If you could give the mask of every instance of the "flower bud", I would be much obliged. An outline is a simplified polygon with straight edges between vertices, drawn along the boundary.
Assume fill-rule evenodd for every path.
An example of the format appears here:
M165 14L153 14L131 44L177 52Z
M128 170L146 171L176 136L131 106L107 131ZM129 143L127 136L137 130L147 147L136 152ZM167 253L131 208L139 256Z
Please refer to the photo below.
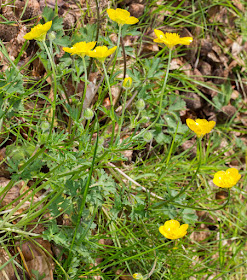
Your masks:
M137 279L142 280L144 279L141 273L136 273L132 275L133 279Z
M136 107L138 111L142 111L145 107L145 101L143 99L139 99L136 103Z
M43 132L45 132L49 131L50 127L50 123L46 121L45 121L41 123L40 127Z
M83 114L85 118L85 119L90 120L93 118L94 114L94 113L90 108L86 108L88 109L85 109L84 114Z
M152 132L148 131L146 131L143 136L144 141L149 142L151 142L153 138L153 136Z
M123 82L123 87L126 89L130 88L132 85L132 78L130 77L126 77Z
M56 32L53 31L48 34L48 38L51 42L52 41L56 39Z

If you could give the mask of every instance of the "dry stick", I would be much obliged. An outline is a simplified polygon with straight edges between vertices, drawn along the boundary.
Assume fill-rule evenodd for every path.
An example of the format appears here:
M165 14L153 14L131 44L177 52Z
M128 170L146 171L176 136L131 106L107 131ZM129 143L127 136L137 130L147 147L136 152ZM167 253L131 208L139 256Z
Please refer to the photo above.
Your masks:
M109 162L108 165L112 167L117 171L123 176L127 179L133 183L137 186L142 188L143 191L151 193L150 194L150 195L161 200L165 200L163 198L159 196L154 193L149 191L149 190L142 186L137 182L127 175L113 164ZM136 188L132 186L133 190L134 189Z

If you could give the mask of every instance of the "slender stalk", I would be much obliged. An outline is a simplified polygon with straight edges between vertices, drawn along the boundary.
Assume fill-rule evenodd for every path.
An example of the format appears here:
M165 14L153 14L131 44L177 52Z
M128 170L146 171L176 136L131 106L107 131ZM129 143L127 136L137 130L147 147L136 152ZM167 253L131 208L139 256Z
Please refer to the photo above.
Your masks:
M128 89L126 88L125 90L124 99L122 111L120 123L116 139L115 143L118 143L120 136L121 131L124 119L125 110L126 106L127 97Z
M128 261L128 260L137 259L142 256L149 253L159 249L163 247L168 246L171 242L172 244L173 240L170 240L158 246L145 251L139 253L134 255L128 256L124 257L126 258L122 258L118 261L113 263L115 267L118 264ZM103 269L105 270L113 265L111 262L109 265L109 257L106 261L105 259L101 264L101 267L96 267L96 268L86 272L85 273L81 275L81 277L84 276L95 273L96 272L101 269L101 270Z
M150 129L152 127L156 124L160 117L163 103L163 99L165 94L165 91L167 83L168 76L170 68L171 59L172 55L172 49L169 48L169 53L168 60L167 69L165 77L161 91L161 95L159 104L159 108L158 113L154 122L150 124L147 128L143 129L139 134L133 137L133 139L137 138L143 135L143 133Z
M85 57L83 57L85 56L81 57L83 62L84 71L85 75L85 81L83 94L81 98L80 103L81 103L79 109L76 119L77 124L82 115L84 101L86 96L87 87L88 81L88 75L86 66ZM71 136L71 139L73 139L75 134L76 128L76 126L74 126L73 129Z
M86 66L85 57L82 57L83 64L84 68L85 76L85 82L83 95L81 99L81 103L78 116L78 121L81 116L83 108L83 106L86 95L88 80L87 70Z
M95 40L93 40L97 42L99 37L100 25L100 14L98 0L95 0L96 7L97 21L97 26ZM91 57L89 63L87 71L88 76L91 71L92 64L93 60L93 57Z
M48 141L51 136L52 131L54 124L56 109L57 90L57 82L56 69L54 61L50 52L47 46L45 41L42 41L43 44L47 53L49 60L50 61L53 75L53 92L54 98L52 104L52 120L48 137Z
M122 25L119 25L118 39L117 44L117 48L114 59L112 68L110 76L112 76L113 73L115 68L116 62L118 55L119 51L120 41L121 35Z
M106 68L104 64L104 62L102 62L103 70L104 70L105 78L108 88L109 92L110 102L111 104L110 115L112 122L112 129L111 142L110 142L112 145L114 136L115 128L115 121L116 123L115 119L114 108L112 96L110 84L108 75L107 74Z
M126 59L126 55L124 46L124 42L121 34L120 40L122 49L123 56L122 54L124 67L123 76L123 80L124 80L126 76L127 64ZM120 92L116 100L115 104L117 104L121 96L122 96L123 89L121 86ZM127 106L126 107L127 109Z
M93 171L96 157L98 145L98 134L99 132L97 127L97 134L93 157L91 167L89 172L88 177L83 195L82 201L80 207L77 219L76 227L74 233L70 249L69 255L67 260L67 264L70 264L71 258L71 254L72 254L75 241L79 225L80 225L81 218L86 201L86 199L89 188L91 181Z

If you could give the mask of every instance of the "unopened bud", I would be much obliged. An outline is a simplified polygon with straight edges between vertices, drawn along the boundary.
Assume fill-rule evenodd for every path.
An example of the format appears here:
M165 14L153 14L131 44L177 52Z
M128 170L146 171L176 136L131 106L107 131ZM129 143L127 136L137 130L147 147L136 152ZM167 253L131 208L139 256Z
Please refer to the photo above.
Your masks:
M145 107L145 101L143 99L139 99L136 103L136 107L138 111L142 111Z
M149 142L151 142L153 138L153 134L149 131L148 131L144 133L143 137L144 141Z
M50 127L50 123L45 121L41 123L40 127L43 132L45 132L49 131Z
M51 42L52 41L56 39L56 32L52 31L48 34L48 38Z
M94 113L90 108L86 108L88 109L85 109L84 114L83 114L85 118L85 119L90 120L93 118L94 114Z
M132 78L130 77L126 77L123 82L123 87L126 89L130 88L132 85Z
M133 279L137 279L142 280L144 279L141 273L136 273L132 275Z

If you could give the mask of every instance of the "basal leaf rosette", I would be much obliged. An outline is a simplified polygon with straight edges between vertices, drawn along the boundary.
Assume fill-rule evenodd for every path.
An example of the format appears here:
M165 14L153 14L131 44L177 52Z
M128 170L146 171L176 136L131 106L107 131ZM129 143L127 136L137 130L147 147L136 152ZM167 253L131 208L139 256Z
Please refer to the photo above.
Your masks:
M208 121L205 119L195 119L197 120L189 119L190 118L186 119L186 122L188 126L192 131L196 133L197 137L202 137L206 134L211 132L211 131L214 127L216 123L215 121Z
M114 48L109 49L105 46L98 46L93 50L88 52L88 54L89 56L97 59L101 62L104 62L106 58L107 57L114 53L117 48L117 46L113 47Z
M180 238L186 235L187 234L188 224L184 224L180 226L180 223L176 220L168 220L170 221L166 221L164 225L159 227L159 232L168 239L170 239L172 240Z
M139 20L136 18L132 16L130 16L130 13L126 10L118 8L116 10L112 9L107 9L107 13L110 19L116 22L120 25L129 24L134 24L138 22Z
M96 43L97 42L87 42L83 41L75 44L70 48L69 47L65 47L62 49L66 52L70 53L72 55L79 55L81 57L85 57L83 56L88 55L88 52L92 50L95 47Z
M46 37L47 32L48 32L52 25L52 21L50 21L44 24L39 24L31 29L31 31L23 36L24 39L28 40L32 40L34 39L38 41L44 41Z
M160 43L165 44L168 48L172 49L175 45L179 44L186 45L190 45L190 44L193 40L193 38L191 37L180 37L180 35L176 33L164 33L160 30L155 29L154 31L156 36L158 37L153 40L153 41L157 43Z
M241 176L236 168L230 168L225 171L219 171L214 174L213 183L217 186L221 188L230 188L236 185L239 180L240 180Z

